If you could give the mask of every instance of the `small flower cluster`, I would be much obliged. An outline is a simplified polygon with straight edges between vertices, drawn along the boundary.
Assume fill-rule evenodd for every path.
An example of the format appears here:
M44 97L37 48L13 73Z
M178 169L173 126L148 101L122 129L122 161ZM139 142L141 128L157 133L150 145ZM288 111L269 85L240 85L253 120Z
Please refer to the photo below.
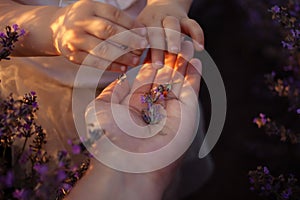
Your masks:
M297 179L293 176L295 175L290 174L287 176L281 175L277 177L272 176L270 173L269 169L266 167L258 166L257 169L249 172L249 181L251 185L250 190L255 191L259 194L259 195L268 197L269 199L280 200L296 200L300 198L300 190L299 186L296 185L297 181Z
M281 141L288 141L293 144L299 143L300 139L300 135L296 129L299 129L300 105L299 93L300 89L300 12L300 0L264 0L255 2L253 1L241 0L240 3L247 11L250 6L249 15L256 26L254 29L258 31L258 35L268 42L265 44L273 49L268 55L273 58L277 58L276 62L278 63L280 68L273 71L265 76L266 84L275 97L287 103L286 109L279 119L272 120L262 113L252 121L260 128L263 128L266 134L278 136ZM287 177L281 176L275 177L271 175L267 167L259 167L255 170L249 172L250 183L252 185L250 189L270 199L282 200L287 199L293 200L300 199L299 186L295 185L297 181L292 174ZM278 37L282 38L277 47L274 42ZM266 10L270 12L273 22L269 19ZM280 47L280 43L283 48Z
M167 84L163 85L161 84L152 89L147 93L141 96L141 102L147 104L147 109L143 109L142 112L142 119L148 124L157 124L163 117L163 116L160 112L160 108L161 108L160 104L155 104L160 100L164 100L167 96L171 90L172 85L171 84Z
M279 23L281 26L285 36L283 41L281 42L283 47L291 51L292 52L299 51L300 45L300 32L299 15L300 9L299 2L297 1L289 1L287 5L285 6L280 6L276 5L271 8L270 11L272 14L272 19Z
M0 54L0 61L3 59L9 60L10 59L9 57L12 52L14 48L14 43L18 41L20 39L18 38L22 36L25 34L25 30L24 29L20 29L18 25L16 24L15 24L11 26L6 26L5 31L6 32L0 32L0 43L1 47Z
M300 3L295 0L290 0L285 6L281 6L275 5L269 10L272 14L272 19L276 22L280 24L281 29L280 30L281 34L284 38L281 42L283 47L287 50L283 55L286 59L286 63L278 73L274 72L266 75L266 82L270 90L279 96L288 99L289 105L288 112L300 112L300 100L299 96L300 86L300 76L299 72L300 62Z
M36 100L37 97L34 91L29 93L24 95L25 96L21 99L14 100L12 93L6 100L0 101L0 145L4 148L10 147L14 141L16 137L19 138L29 138L34 135L38 134L39 135L44 136L43 131L40 126L35 123L35 114L38 109L38 104ZM43 137L41 140L42 141Z
M36 113L38 109L37 96L35 92L30 92L21 99L14 99L12 94L6 99L0 101L0 150L1 154L0 165L0 200L5 199L33 200L36 199L62 199L72 188L75 184L83 175L89 167L89 156L82 162L80 166L72 166L70 155L64 150L58 151L57 156L50 156L45 149L46 139L46 134L42 127L36 123ZM70 142L73 150L73 154L89 155L85 150L83 144L75 144ZM15 143L21 144L21 146Z
M300 133L296 133L282 125L280 125L274 121L273 121L269 118L267 118L265 114L260 113L259 116L260 117L254 118L253 123L255 123L258 127L259 128L264 128L265 133L270 136L274 135L280 137L280 140L283 142L289 141L292 144L296 144L300 142Z
M295 77L279 78L275 72L273 72L270 74L265 75L266 81L266 83L269 89L273 94L282 98L286 98L288 101L288 106L287 111L290 112L300 115L300 80L297 80Z

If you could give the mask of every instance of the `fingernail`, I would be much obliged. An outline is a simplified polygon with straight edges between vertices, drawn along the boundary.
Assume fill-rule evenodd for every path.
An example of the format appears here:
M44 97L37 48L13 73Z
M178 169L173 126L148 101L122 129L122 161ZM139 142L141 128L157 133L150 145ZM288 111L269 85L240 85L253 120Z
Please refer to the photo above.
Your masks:
M135 65L137 65L139 61L139 57L135 56L134 56L132 60L132 63Z
M170 48L169 52L174 53L175 53L175 54L179 52L179 48L175 46L174 46L170 47Z
M142 40L140 43L140 48L146 48L148 44L148 41L146 40Z
M195 47L197 51L201 51L204 50L204 46L196 42L195 45Z
M156 61L153 65L153 66L155 69L159 69L163 67L163 63L160 61Z

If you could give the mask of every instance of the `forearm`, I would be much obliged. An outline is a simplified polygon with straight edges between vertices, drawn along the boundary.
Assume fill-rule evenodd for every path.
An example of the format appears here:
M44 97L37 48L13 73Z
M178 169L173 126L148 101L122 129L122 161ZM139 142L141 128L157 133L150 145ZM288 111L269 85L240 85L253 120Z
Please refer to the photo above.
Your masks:
M163 194L164 190L167 186L163 185L161 181L156 181L150 173L146 174L133 174L120 172L107 167L95 160L92 160L90 168L84 176L76 185L69 195L66 198L66 200L79 200L88 198L90 200L115 199L113 200L130 200L134 199L153 200L158 200L162 199Z
M61 8L52 6L34 6L22 5L9 0L2 0L0 3L0 21L2 26L8 25L17 24L23 29L25 29L26 33L16 44L13 55L20 56L26 56L49 55L59 55L54 45L53 38L53 31L51 27L55 25L55 13Z
M171 3L176 3L178 4L186 10L186 12L188 12L193 1L194 0L147 0L147 5L150 5L154 3L166 4Z

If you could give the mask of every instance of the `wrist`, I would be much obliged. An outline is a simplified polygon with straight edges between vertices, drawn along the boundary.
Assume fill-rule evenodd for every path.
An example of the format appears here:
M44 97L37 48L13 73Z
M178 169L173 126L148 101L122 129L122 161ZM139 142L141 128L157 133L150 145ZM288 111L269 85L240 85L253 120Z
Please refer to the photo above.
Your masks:
M127 173L115 170L104 165L97 160L92 158L91 163L90 169L85 176L78 184L77 189L81 188L80 191L72 191L76 193L71 194L70 198L80 195L85 196L83 192L89 191L93 191L95 198L96 196L100 199L130 200L135 199L154 200L158 200L162 199L163 194L167 186L161 183L161 178L156 178L159 176L153 176L152 173L143 173L141 174ZM90 186L86 188L89 185L94 185L96 188ZM86 182L84 184L80 183L82 181ZM76 190L76 186L74 189Z
M52 32L50 26L51 22L48 17L52 15L60 8L53 6L36 6L16 4L14 8L17 14L17 15L9 21L13 21L26 31L26 33L20 41L16 43L16 47L14 51L14 55L19 56L34 56L58 55L53 45L52 36ZM12 25L12 22L8 23Z
M60 47L59 49L60 43L59 38L61 37L60 34L60 30L64 28L64 23L66 15L67 9L70 7L68 6L66 7L65 7L57 9L55 13L52 18L50 26L52 34L52 38L51 36L52 41L52 45L56 54L61 54Z

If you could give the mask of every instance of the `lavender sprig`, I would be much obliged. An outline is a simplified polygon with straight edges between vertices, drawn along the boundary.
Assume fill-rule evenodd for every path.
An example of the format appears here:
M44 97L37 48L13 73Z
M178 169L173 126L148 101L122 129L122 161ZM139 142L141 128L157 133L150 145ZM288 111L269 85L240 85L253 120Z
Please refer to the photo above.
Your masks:
M141 96L141 103L147 104L147 108L142 110L142 118L146 124L156 124L160 122L164 116L161 113L161 106L154 104L156 103L160 100L164 100L168 95L171 90L172 86L172 84L168 84L162 85L162 84L155 87L148 92Z
M90 157L83 144L79 143L71 142L74 156L87 155L79 166L73 166L70 154L64 150L59 150L56 157L48 155L45 148L47 135L41 126L36 123L36 113L39 109L37 101L37 96L35 92L26 93L21 99L15 99L12 94L5 100L0 100L0 150L2 158L0 160L0 200L5 199L33 200L38 199L63 199L70 191L74 186L78 180L82 177L89 167ZM100 138L96 132L92 134L93 138L90 138L89 143L93 143L92 139ZM20 141L24 144L18 149L14 142ZM11 150L14 145L14 151Z
M15 24L11 26L6 26L5 31L6 32L0 32L0 43L1 47L0 54L0 61L3 59L7 60L11 59L9 57L11 54L15 46L13 45L20 39L18 38L26 34L24 29L20 29L18 25L16 24Z
M260 115L259 113L259 117L254 118L253 123L255 123L258 127L259 128L263 128L266 134L270 136L274 135L275 136L279 137L282 142L286 142L287 141L291 143L292 144L298 144L300 141L300 133L295 133L293 130L289 129L282 125L277 123L277 122L270 119L271 118L266 117L266 115L261 113Z
M298 180L295 178L293 174L289 174L288 176L280 175L276 177L272 175L267 167L258 166L256 170L253 170L249 172L249 181L251 185L249 190L257 192L259 195L267 197L270 199L277 200L298 200L300 197L300 188L297 184Z

